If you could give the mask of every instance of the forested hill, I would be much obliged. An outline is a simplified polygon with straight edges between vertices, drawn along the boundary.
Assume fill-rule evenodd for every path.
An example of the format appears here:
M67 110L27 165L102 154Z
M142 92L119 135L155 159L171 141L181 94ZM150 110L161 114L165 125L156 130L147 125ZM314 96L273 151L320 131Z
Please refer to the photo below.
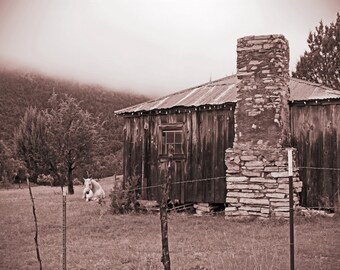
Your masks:
M131 94L110 90L101 86L82 84L66 81L59 80L33 73L26 73L15 71L0 70L0 121L1 125L0 134L0 140L4 140L5 144L12 145L13 133L25 111L28 106L33 106L39 109L43 109L47 108L47 102L53 91L58 94L68 94L81 102L82 107L105 122L105 139L106 143L103 155L111 155L119 150L122 146L122 134L123 118L114 115L114 111L126 107L148 100L145 96Z

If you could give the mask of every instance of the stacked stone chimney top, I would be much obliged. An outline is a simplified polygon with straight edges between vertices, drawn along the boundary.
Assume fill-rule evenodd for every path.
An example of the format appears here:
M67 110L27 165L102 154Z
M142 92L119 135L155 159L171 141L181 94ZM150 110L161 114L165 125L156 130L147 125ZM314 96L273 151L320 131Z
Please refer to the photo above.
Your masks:
M271 39L282 38L286 40L285 36L281 34L269 34L265 35L251 35L242 37L237 39L238 43L241 40L265 40L267 43L269 39Z
M237 92L237 105L235 115L236 116L235 141L236 146L243 143L257 145L265 144L280 147L286 144L288 132L288 105L289 91L288 87L289 75L289 55L288 42L283 35L263 35L261 36L249 36L238 39L237 46L237 76L239 80Z

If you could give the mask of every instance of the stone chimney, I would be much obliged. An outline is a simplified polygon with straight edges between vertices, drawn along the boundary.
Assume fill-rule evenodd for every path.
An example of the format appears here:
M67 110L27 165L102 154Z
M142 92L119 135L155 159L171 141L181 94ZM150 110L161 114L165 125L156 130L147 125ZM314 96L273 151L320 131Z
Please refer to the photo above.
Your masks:
M259 145L264 144L274 146L282 146L287 145L287 136L289 127L288 118L288 114L289 110L288 106L289 92L288 86L289 78L289 51L288 42L283 35L270 35L266 36L250 36L238 39L237 48L237 75L239 82L237 88L237 104L235 113L237 120L235 142L238 144L255 144Z
M266 35L264 36L249 36L238 39L237 46L237 75L238 79L237 90L237 103L235 113L235 135L233 149L226 149L227 183L227 199L226 216L258 216L264 218L271 216L284 217L289 217L289 200L287 158L287 146L289 142L289 109L288 105L289 93L289 49L288 42L283 35ZM294 198L296 204L298 204L298 193L301 192L302 185L297 176L297 170L295 169L294 185L295 189Z

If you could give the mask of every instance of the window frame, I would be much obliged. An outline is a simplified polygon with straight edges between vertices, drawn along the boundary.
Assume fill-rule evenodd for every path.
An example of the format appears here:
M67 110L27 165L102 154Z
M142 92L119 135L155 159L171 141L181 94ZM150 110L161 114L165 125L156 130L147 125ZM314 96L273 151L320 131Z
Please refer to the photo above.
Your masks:
M183 127L184 127L184 124L180 123L181 124L177 123L173 124L159 125L159 139L158 154L160 158L166 158L168 157L168 153L166 153L162 150L166 149L164 148L163 133L166 132L181 132L181 143L180 141L181 149L181 153L174 153L173 157L177 159L181 159L185 158L185 149L184 145L185 139L184 137L185 135ZM175 145L177 144L175 138L173 144ZM165 145L170 144L170 143L165 142Z

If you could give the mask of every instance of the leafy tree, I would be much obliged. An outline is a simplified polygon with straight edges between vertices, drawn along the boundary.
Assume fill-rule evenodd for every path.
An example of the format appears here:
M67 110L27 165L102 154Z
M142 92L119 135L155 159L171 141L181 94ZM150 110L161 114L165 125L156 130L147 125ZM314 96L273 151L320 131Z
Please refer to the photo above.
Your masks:
M98 118L93 118L91 114L81 108L80 103L73 98L67 95L63 98L59 98L57 94L53 94L49 101L51 108L46 114L47 118L49 147L50 151L50 167L53 173L58 175L66 176L68 187L68 192L73 195L74 193L72 178L72 174L76 167L84 165L91 160L97 147L99 147L102 141L100 135L101 126L99 122Z
M36 181L38 174L46 172L47 168L46 157L49 153L47 135L46 116L42 111L38 111L37 108L28 107L25 112L24 117L22 118L14 136L15 147L18 158L24 162L30 176L33 181Z
M307 40L310 51L309 52L305 51L303 56L301 56L296 68L296 72L292 72L292 76L298 78L303 79L322 84L335 89L340 89L340 16L338 12L335 24L333 22L328 26L324 26L323 22L321 21L318 27L315 28L315 32L310 32Z
M62 187L66 180L68 184L68 190L69 194L74 194L72 176L74 169L90 162L95 149L100 146L101 141L100 134L101 126L97 118L93 118L91 114L81 108L79 102L75 99L67 95L61 97L54 93L49 100L50 108L44 111L37 111L37 109L28 108L19 126L15 136L16 149L18 154L25 162L27 166L36 176L49 170L53 176L57 178Z

